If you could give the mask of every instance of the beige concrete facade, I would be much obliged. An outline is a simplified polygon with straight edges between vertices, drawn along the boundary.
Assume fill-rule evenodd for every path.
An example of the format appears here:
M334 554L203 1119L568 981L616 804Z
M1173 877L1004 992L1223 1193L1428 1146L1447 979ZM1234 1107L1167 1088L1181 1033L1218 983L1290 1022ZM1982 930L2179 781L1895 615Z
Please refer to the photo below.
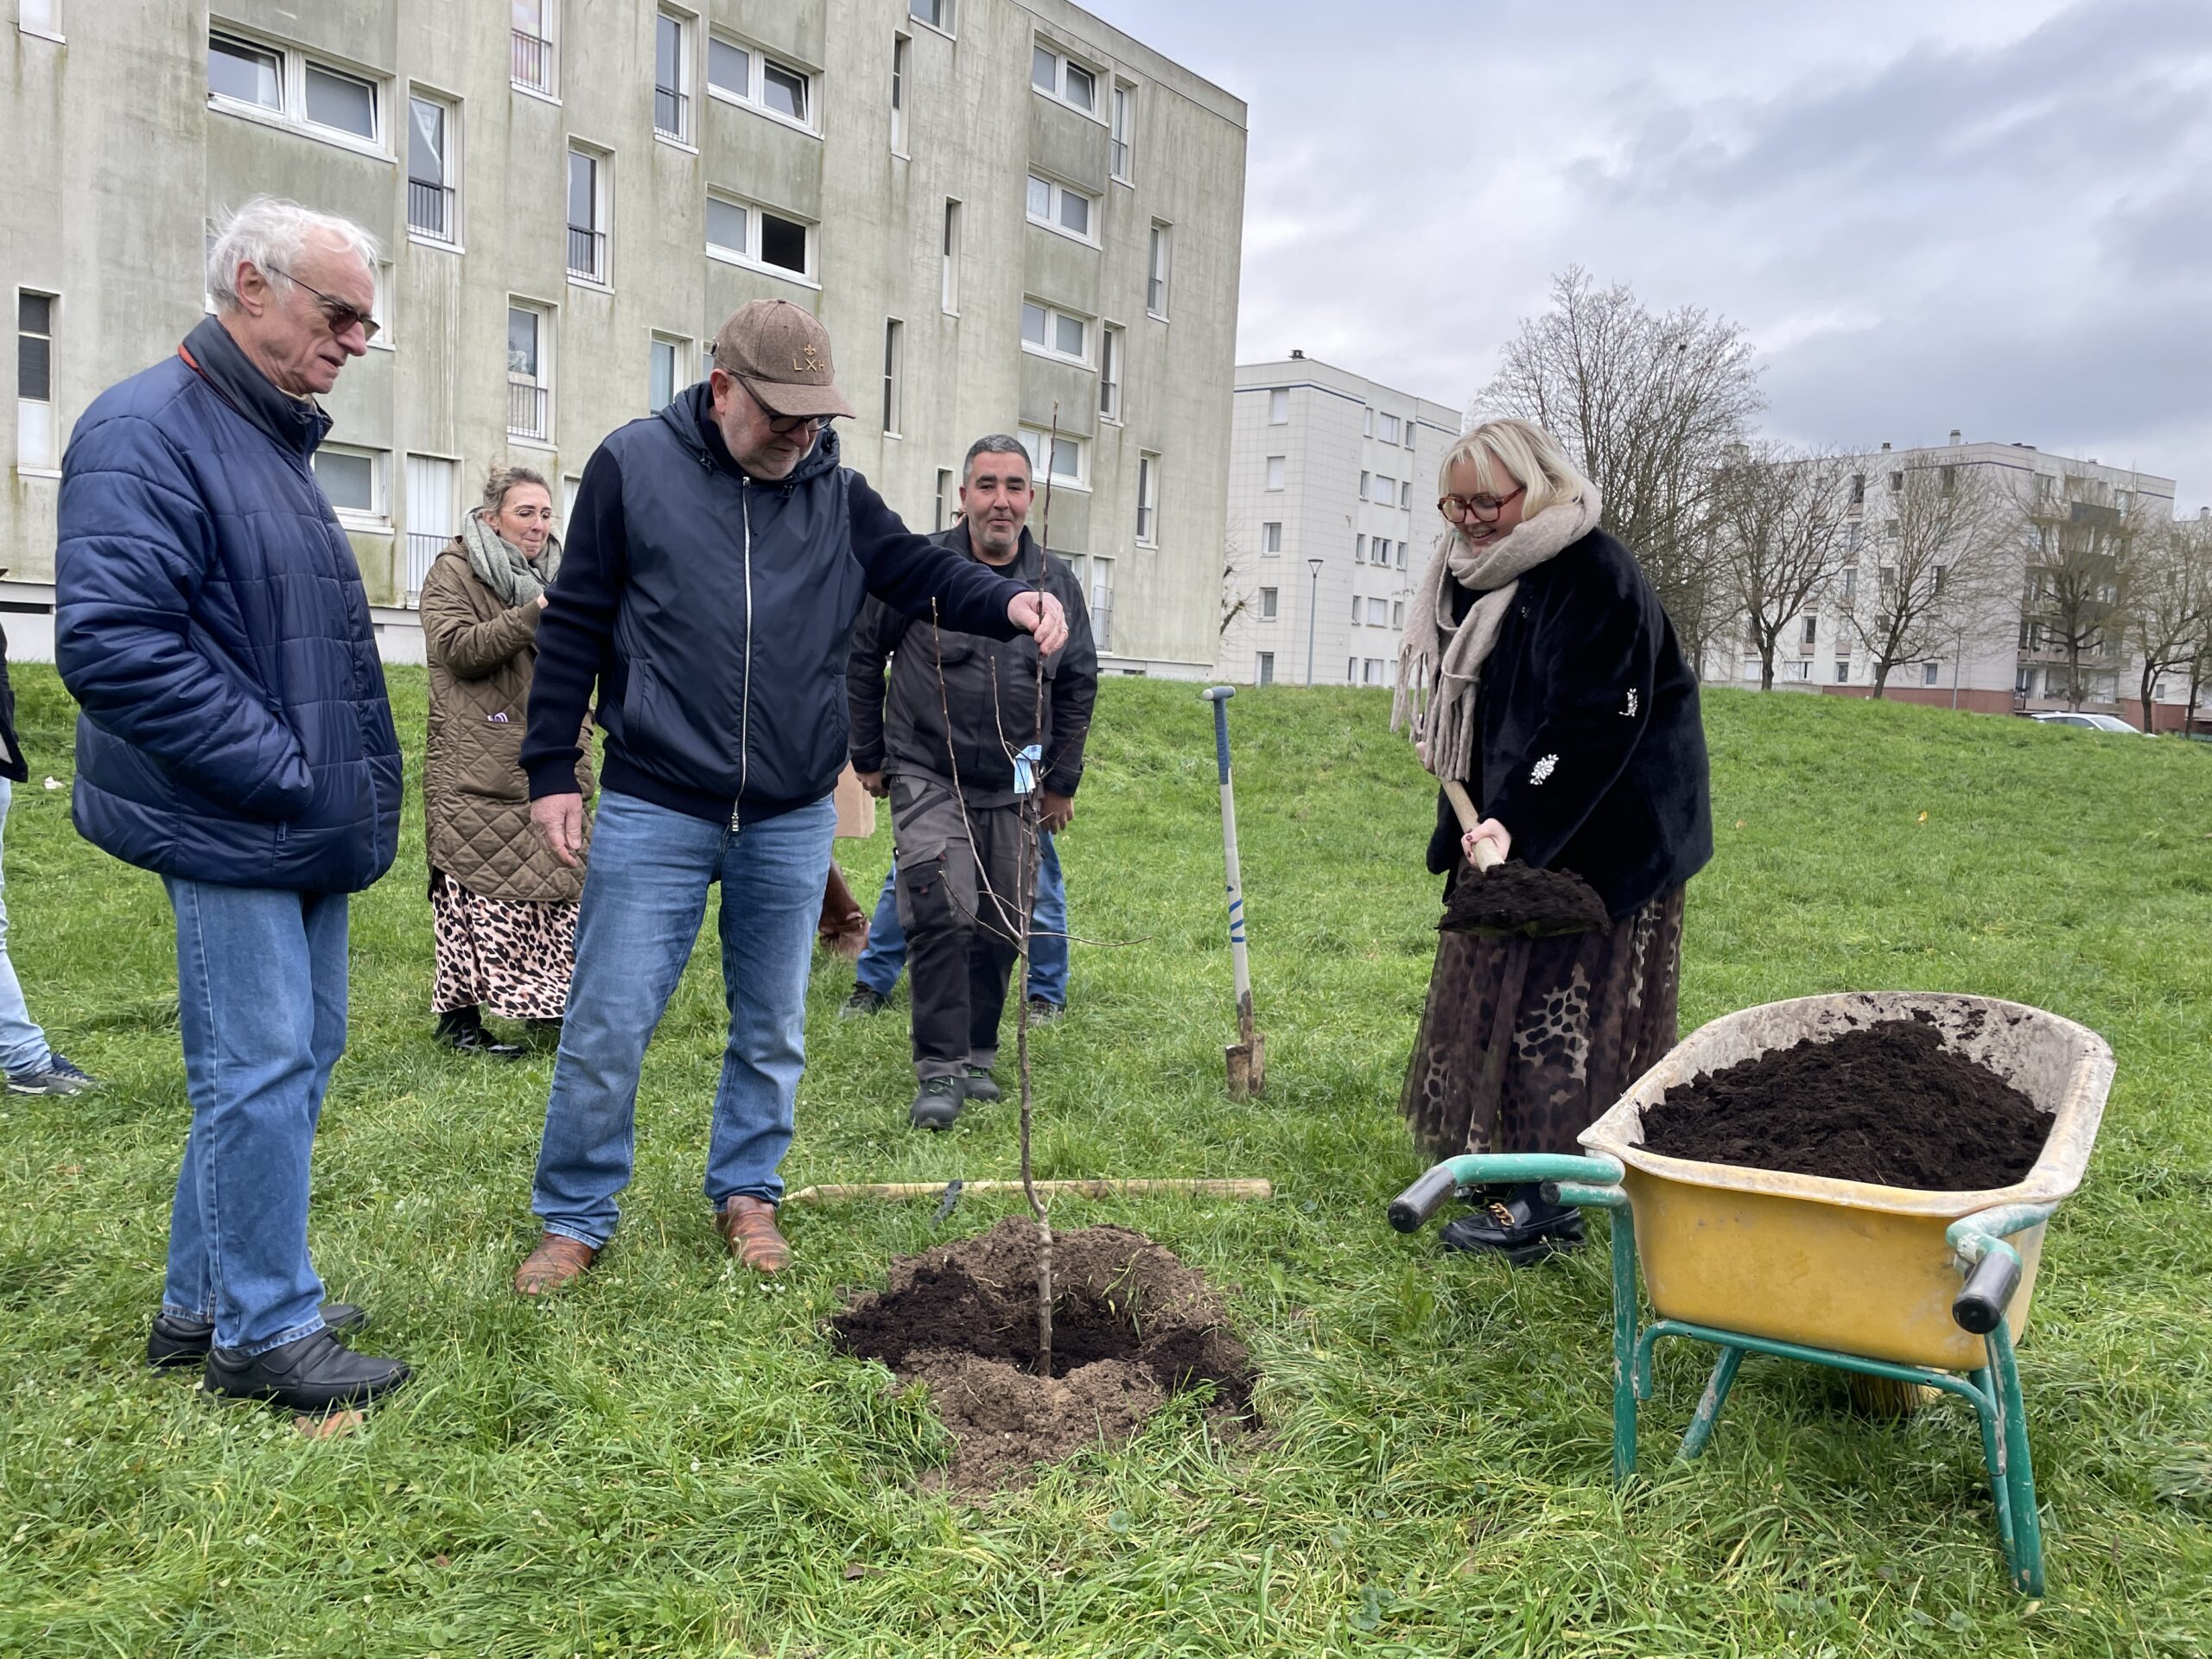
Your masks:
M1405 610L1441 525L1433 504L1441 458L1460 433L1459 412L1295 353L1287 359L1237 365L1218 675L1230 682L1389 686L1394 681Z
M264 191L356 219L385 244L380 337L331 395L330 487L353 540L391 657L419 655L409 590L494 461L534 464L569 490L602 435L694 378L719 321L748 298L782 296L814 308L831 331L841 384L861 416L839 427L845 456L918 531L946 523L965 446L985 431L1058 428L1066 443L1052 504L1052 543L1083 566L1112 671L1202 674L1212 663L1228 462L1246 137L1243 103L1064 0L713 0L430 4L428 0L60 0L57 39L11 28L0 137L12 162L0 187L0 271L18 308L17 352L48 352L47 408L0 408L0 564L17 653L37 655L50 588L60 443L97 391L168 353L201 315L204 237L224 207ZM42 314L51 346L22 339Z

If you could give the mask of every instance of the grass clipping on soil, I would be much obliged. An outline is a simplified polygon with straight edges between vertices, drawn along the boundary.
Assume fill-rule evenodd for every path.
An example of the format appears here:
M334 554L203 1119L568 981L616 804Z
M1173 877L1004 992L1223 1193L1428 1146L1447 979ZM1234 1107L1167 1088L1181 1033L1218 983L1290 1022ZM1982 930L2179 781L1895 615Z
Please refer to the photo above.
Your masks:
M1990 1070L1944 1045L1940 1031L1929 1024L1898 1019L1825 1040L1808 1039L1676 1085L1641 1114L1644 1146L1667 1156L1911 1189L1950 1192L1985 1191L2013 1185L2031 1170L2051 1130L2053 1117Z
M863 1293L828 1325L833 1342L855 1357L882 1360L905 1384L926 1383L932 1405L957 1445L949 1478L959 1491L978 1493L1029 1481L1035 1464L1058 1461L1096 1441L1116 1446L1131 1439L1173 1393L1205 1382L1213 1385L1217 1407L1241 1414L1250 1400L1252 1375L1246 1350L1229 1331L1226 1308L1213 1287L1166 1249L1129 1229L1102 1225L1056 1236L1053 1376L1037 1376L1036 1241L1032 1221L1009 1217L985 1233L892 1262L886 1291Z

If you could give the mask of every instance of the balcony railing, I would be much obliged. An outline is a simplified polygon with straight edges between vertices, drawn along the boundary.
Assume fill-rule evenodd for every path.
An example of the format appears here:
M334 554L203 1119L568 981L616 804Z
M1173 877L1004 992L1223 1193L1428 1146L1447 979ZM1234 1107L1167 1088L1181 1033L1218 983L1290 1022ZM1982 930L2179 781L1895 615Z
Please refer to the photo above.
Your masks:
M430 532L409 531L406 536L406 602L410 607L416 605L432 563L452 541L450 535Z
M570 275L596 283L605 282L606 233L570 225L568 232L568 270Z
M1089 613L1092 630L1094 649L1111 652L1113 647L1113 622L1114 608L1109 598L1106 602L1092 605Z
M655 86L654 124L656 132L679 141L688 140L688 96L672 89Z
M454 240L454 192L452 187L410 179L408 188L408 224L410 230L443 241Z
M510 435L543 441L549 438L548 423L549 388L532 381L511 378L509 383L509 407L507 426Z
M550 92L553 62L551 41L519 29L512 32L512 57L511 77L514 83L541 92Z

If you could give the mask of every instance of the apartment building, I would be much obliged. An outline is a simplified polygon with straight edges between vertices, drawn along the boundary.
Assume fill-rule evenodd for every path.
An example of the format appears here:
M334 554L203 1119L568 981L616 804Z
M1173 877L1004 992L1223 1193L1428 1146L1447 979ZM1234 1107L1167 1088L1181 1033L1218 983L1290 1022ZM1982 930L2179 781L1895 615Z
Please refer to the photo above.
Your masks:
M1440 525L1434 505L1441 457L1460 433L1459 412L1294 352L1287 359L1236 366L1217 674L1235 683L1391 685L1408 604Z
M2067 654L2037 619L2051 580L2044 562L2061 557L2050 524L2112 519L2155 525L2173 518L2175 480L2042 451L2025 442L1966 442L1955 429L1944 444L1897 449L1888 443L1848 461L1845 564L1838 579L1786 627L1777 650L1776 685L1848 696L1872 696L1876 664L1866 635L1896 583L1919 583L1932 598L1923 619L1908 631L1918 647L1910 658L1891 667L1884 696L1992 714L2069 709ZM2136 674L2119 637L2102 639L2083 664L2087 709L2124 713L2141 725ZM1953 496L1972 497L1980 505L1980 553L1916 540L1934 504ZM1760 667L1755 647L1707 657L1708 678L1758 684ZM1971 570L1971 586L1943 596L1947 557ZM2177 684L2169 724L2178 724L2186 689Z
M206 308L200 275L210 226L226 207L267 191L358 220L382 240L378 338L327 402L336 424L316 466L357 550L390 657L420 657L411 596L494 461L535 465L570 496L597 442L697 378L719 321L750 298L787 297L823 318L859 420L839 425L844 455L919 531L950 524L965 447L985 431L1018 431L1052 483L1051 542L1082 570L1109 671L1203 674L1214 658L1247 137L1243 102L1065 0L332 1L19 0L0 130L12 162L0 188L0 268L16 305L18 399L0 414L9 487L0 499L0 604L25 655L48 640L57 471L71 424L99 390L169 353Z

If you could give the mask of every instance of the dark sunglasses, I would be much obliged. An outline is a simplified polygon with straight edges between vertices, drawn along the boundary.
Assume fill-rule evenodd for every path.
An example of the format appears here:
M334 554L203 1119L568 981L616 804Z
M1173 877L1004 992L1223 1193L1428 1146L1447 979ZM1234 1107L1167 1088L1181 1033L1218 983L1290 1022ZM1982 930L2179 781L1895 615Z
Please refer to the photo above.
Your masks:
M284 277L315 298L334 337L341 337L356 324L361 327L365 344L373 340L380 330L380 324L367 314L348 303L325 294L289 271L271 265L267 270Z

